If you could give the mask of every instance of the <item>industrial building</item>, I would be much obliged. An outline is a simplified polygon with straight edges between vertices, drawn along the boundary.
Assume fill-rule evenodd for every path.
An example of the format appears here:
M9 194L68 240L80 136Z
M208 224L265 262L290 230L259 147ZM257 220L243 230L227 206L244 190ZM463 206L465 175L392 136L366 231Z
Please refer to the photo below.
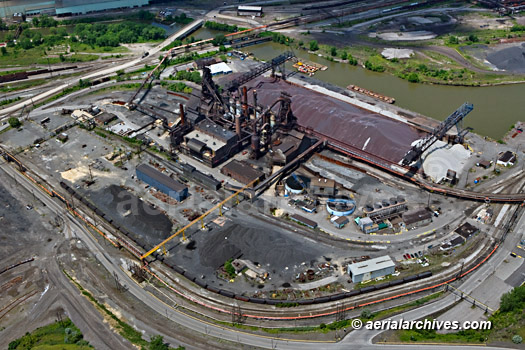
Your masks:
M395 272L395 264L389 256L384 256L348 265L348 273L352 279L352 283L358 283L367 281L373 279L390 275Z
M223 162L238 151L238 136L232 131L224 128L208 120L203 120L195 126L193 131L184 136L184 141L181 146L183 153L197 158L204 161L207 166L214 167Z
M366 234L372 233L378 231L379 229L379 225L373 221L369 217L365 217L363 218L359 218L358 223L358 225L362 231Z
M16 14L31 16L46 14L53 16L56 15L60 17L84 14L114 9L135 8L145 6L149 4L149 0L89 0L85 1L75 0L52 0L48 1L42 0L29 0L15 1L5 1L2 7L0 7L0 16L4 18Z
M318 178L316 179L312 179L310 183L310 192L312 195L321 196L334 196L335 194L335 181L330 179L322 178Z
M231 177L241 183L247 185L257 179L256 183L264 179L265 175L262 171L255 169L247 163L242 161L232 160L221 169L221 173L227 176Z
M516 156L513 152L509 151L507 151L505 152L500 154L497 161L497 165L505 166L513 166L516 161Z
M417 226L420 226L428 224L432 221L432 214L427 209L423 208L420 208L409 211L402 214L402 219L407 229L411 229Z
M94 117L95 122L99 125L106 125L110 123L112 121L118 119L117 116L111 113L106 112L102 112Z
M65 16L78 15L103 11L114 9L136 8L148 5L150 0L89 0L85 1L77 0L55 0L56 16Z
M237 8L237 15L240 16L254 16L258 17L262 16L263 11L261 6L255 6L239 5Z
M137 178L151 186L175 199L180 202L185 199L188 195L188 187L173 179L172 178L145 164L140 164L142 165L137 166L136 171Z
M393 197L388 200L379 201L373 204L368 204L363 208L363 212L366 216L375 221L384 219L397 214L404 212L407 208L406 200L403 197L399 196L397 197Z
M479 229L473 225L467 222L464 223L455 230L455 232L466 240L470 238L472 236L479 232Z
M182 168L184 176L186 176L197 182L203 186L209 189L217 191L221 188L221 182L214 178L213 176L205 174L197 170L196 168L189 164L182 164Z
M211 75L214 76L220 74L229 74L233 72L231 68L225 63L223 62L218 62L220 63L216 63L209 66L210 72L211 70Z
M277 145L274 144L272 148L273 153L272 158L273 163L279 165L284 165L297 157L301 153L307 149L311 145L311 140L304 135L304 134L294 130L291 130L287 136L283 140L279 140L279 144Z
M291 220L304 225L308 227L313 229L317 228L318 224L316 222L306 218L300 215L294 214L295 215L291 215L290 218Z
M335 227L340 229L344 227L345 225L349 223L349 219L345 216L334 216L331 220Z

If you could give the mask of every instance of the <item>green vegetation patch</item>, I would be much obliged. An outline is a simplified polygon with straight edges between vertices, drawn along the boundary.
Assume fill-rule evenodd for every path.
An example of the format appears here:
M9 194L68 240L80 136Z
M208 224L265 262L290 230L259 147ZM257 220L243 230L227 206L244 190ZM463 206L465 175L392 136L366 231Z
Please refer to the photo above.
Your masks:
M79 329L75 326L69 318L65 319L43 327L38 328L34 331L30 333L28 332L22 337L10 342L8 348L9 350L46 349L52 350L53 349L81 350L94 349L88 342L83 339L83 336Z
M116 324L115 328L120 335L134 344L140 346L142 350L184 350L185 348L181 346L174 348L169 347L167 344L164 344L162 336L153 336L150 343L142 338L142 333L136 330L131 326L121 320L104 305L98 302L92 294L86 290L78 283L64 270L64 273L81 292L85 296L102 311L113 320Z
M404 342L448 342L471 343L509 342L517 343L525 337L525 314L523 311L525 307L525 285L522 285L501 296L500 309L488 318L492 325L491 330L469 330L453 333L439 334L432 330L405 330L398 332L399 339Z

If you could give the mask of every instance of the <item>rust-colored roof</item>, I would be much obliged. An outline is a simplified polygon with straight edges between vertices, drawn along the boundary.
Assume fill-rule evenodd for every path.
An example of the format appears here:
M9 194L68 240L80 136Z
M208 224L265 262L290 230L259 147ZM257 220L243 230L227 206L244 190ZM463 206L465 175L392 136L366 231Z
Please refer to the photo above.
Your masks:
M365 151L370 154L398 163L410 148L412 142L425 136L426 134L404 123L356 106L333 97L322 94L303 87L289 84L280 80L276 82L269 78L260 77L249 82L246 86L256 89L258 104L266 106L272 103L280 97L281 91L287 91L292 97L292 111L297 120L299 127L310 128L317 132L330 137L342 143ZM249 103L253 103L253 95L249 93ZM276 111L278 106L274 107Z

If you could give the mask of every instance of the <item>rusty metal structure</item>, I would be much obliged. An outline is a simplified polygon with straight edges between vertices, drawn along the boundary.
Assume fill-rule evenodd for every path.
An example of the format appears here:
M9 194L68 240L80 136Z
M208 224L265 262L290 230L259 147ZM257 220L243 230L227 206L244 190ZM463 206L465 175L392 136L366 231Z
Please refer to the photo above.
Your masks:
M225 92L221 92L214 82L209 67L203 67L201 93L196 111L199 117L193 119L195 123L189 122L188 118L181 118L179 125L171 130L171 137L172 147L180 148L184 153L200 159L211 168L230 158L236 153L249 146L251 158L256 159L271 151L274 140L293 128L295 124L295 118L292 112L291 96L283 90L271 103L259 105L257 97L257 90L248 88L242 85L270 70L274 79L279 79L274 72L280 67L281 73L281 78L285 78L283 65L287 61L295 58L294 52L287 52L234 79L227 84Z

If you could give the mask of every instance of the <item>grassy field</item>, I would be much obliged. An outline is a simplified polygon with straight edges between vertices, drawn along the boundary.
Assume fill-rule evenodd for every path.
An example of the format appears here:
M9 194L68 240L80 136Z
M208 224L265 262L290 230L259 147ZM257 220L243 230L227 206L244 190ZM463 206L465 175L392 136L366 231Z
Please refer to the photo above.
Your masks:
M98 45L91 46L87 44L76 42L78 43L71 43L70 47L72 52L95 53L125 53L129 52L129 49L123 46L111 47L106 47L96 46Z
M79 329L73 324L69 318L63 320L43 327L38 328L31 333L27 333L22 337L11 342L8 348L10 350L24 350L28 349L41 350L83 350L94 349L87 341L83 340L83 336Z

